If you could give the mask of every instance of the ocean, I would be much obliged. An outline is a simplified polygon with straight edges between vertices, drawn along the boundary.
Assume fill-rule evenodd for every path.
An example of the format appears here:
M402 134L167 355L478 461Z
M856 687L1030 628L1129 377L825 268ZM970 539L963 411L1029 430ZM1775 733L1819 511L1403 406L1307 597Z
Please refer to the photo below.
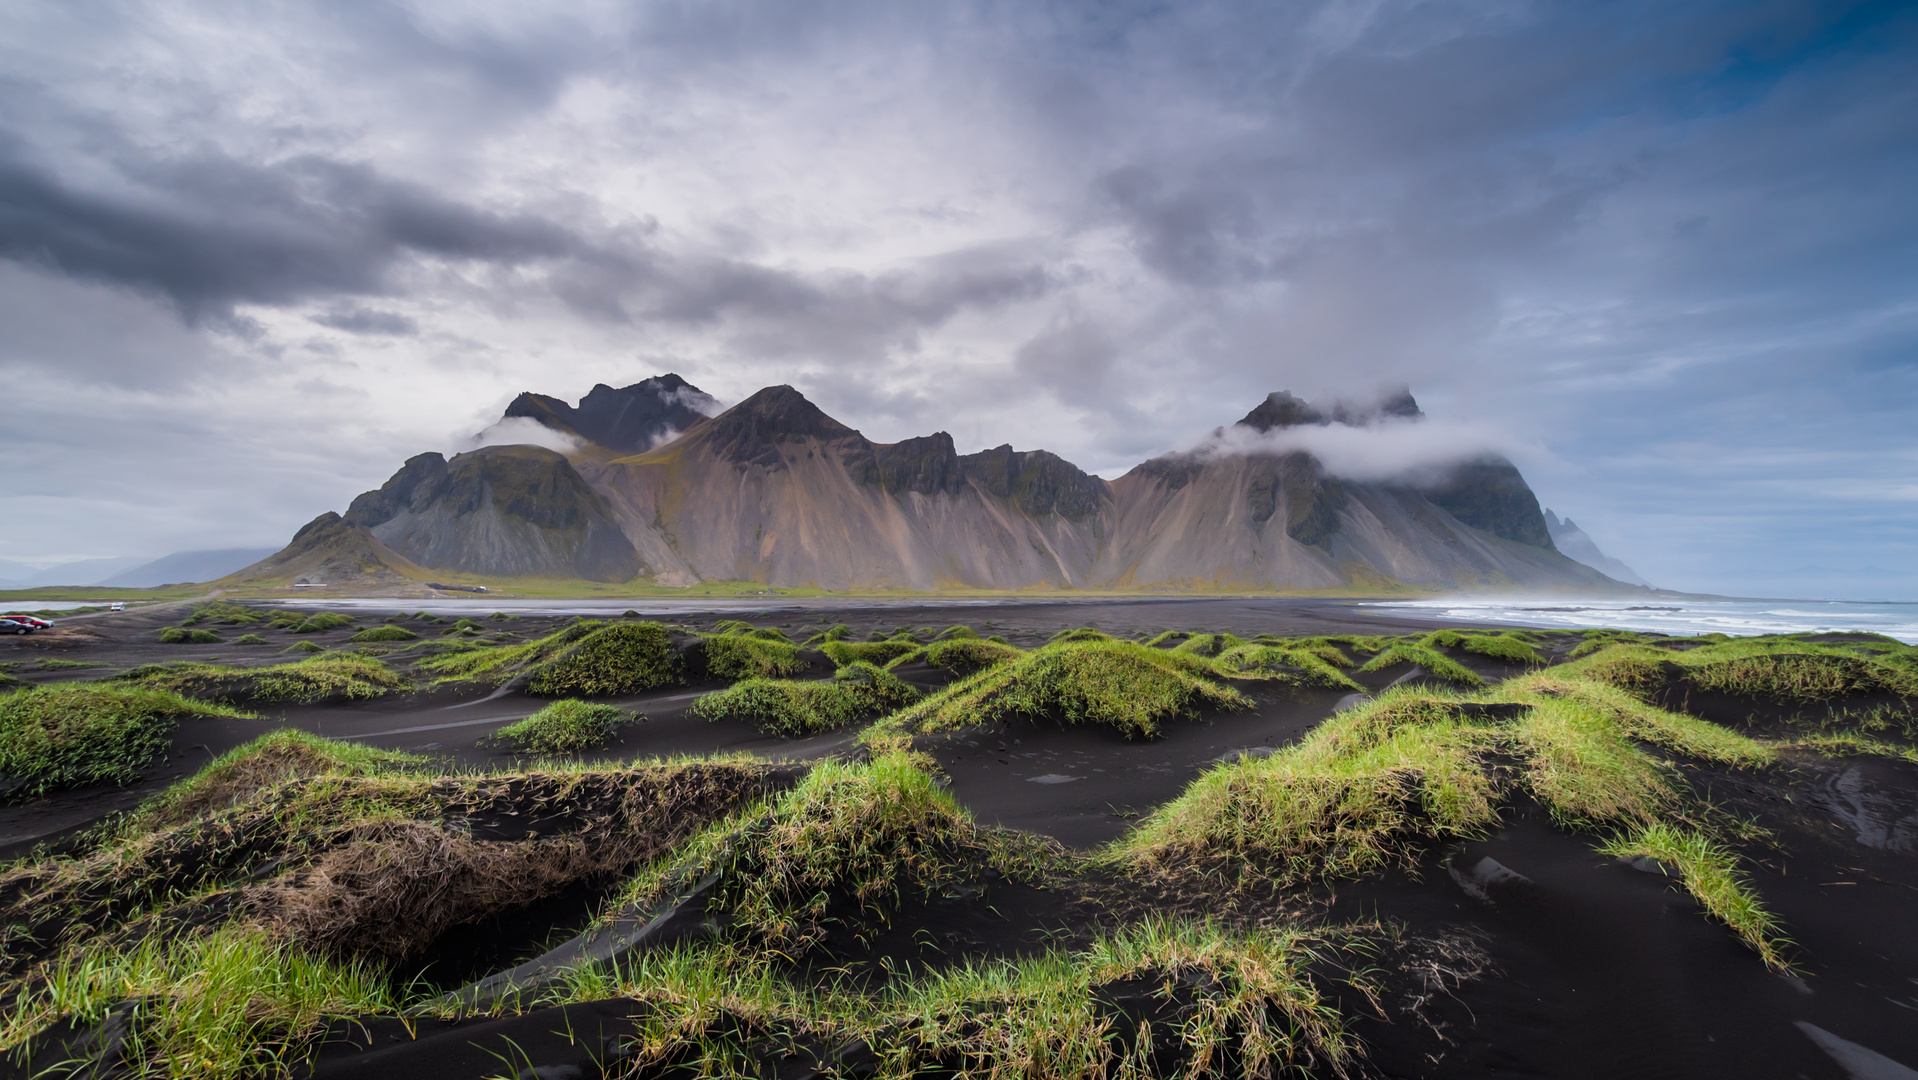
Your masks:
M1684 636L1718 632L1736 636L1804 632L1871 632L1909 643L1918 643L1918 603L1857 601L1683 599L1655 598L1627 600L1499 599L1480 598L1366 602L1358 606L1476 623L1503 624L1543 628L1615 628Z

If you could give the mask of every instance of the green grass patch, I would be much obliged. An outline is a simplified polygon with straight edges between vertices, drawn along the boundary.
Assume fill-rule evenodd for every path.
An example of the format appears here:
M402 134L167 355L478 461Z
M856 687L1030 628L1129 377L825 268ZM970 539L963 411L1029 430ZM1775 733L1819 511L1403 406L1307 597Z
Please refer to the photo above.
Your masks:
M238 711L189 700L167 690L72 683L14 691L0 696L0 774L9 786L8 798L34 798L54 790L102 783L129 784L167 748L169 735L182 718L251 717Z
M1736 854L1704 834L1656 822L1612 839L1599 848L1603 853L1623 858L1646 856L1677 869L1689 894L1713 917L1730 927L1775 970L1788 967L1780 952L1789 944L1783 939L1778 919L1767 909L1738 867Z
M820 643L819 650L840 667L856 662L863 662L883 666L904 655L920 651L922 647L910 640L892 639L886 641L872 642L828 641Z
M1269 679L1286 682L1294 685L1359 691L1364 689L1338 668L1350 662L1334 646L1291 646L1257 643L1241 643L1218 654L1214 662L1219 670L1236 677Z
M70 660L58 658L42 658L27 670L38 671L54 671L77 670L96 668L104 665L96 663Z
M267 644L266 638L258 634L248 633L232 640L232 644L249 646ZM310 642L303 642L300 644L313 644Z
M1475 688L1485 686L1484 680L1474 672L1430 646L1402 640L1391 644L1363 666L1360 670L1366 672L1382 670L1400 663L1414 664L1435 677L1458 686Z
M162 644L214 644L221 643L225 640L216 632L197 628L165 627L158 632L157 639Z
M414 670L434 678L436 682L481 681L497 684L503 683L522 670L544 661L599 629L604 624L591 620L581 620L533 641L507 646L490 646L462 643L445 643L446 651L417 663Z
M294 621L282 620L280 624L291 633L301 634L324 632L352 625L355 620L345 615L329 612L316 612Z
M636 693L661 687L680 685L684 680L683 666L666 627L654 622L622 622L596 629L565 647L535 671L528 686L530 693L545 696L601 696Z
M703 641L707 673L714 678L733 680L752 678L778 678L798 674L805 667L797 647L787 641L754 633L728 632L704 636Z
M245 668L209 663L184 662L138 666L115 677L116 681L131 682L207 701L231 703L306 704L332 699L367 700L410 689L409 681L375 658L348 654L333 654L277 665Z
M268 617L266 612L225 601L215 601L195 605L190 615L180 623L184 626L192 626L204 623L237 626L249 626L265 621Z
M119 832L128 836L176 825L248 802L291 781L325 776L346 777L370 776L414 769L426 760L420 756L373 748L360 743L330 740L296 729L284 728L269 733L219 756L202 770L143 804Z
M482 745L503 745L525 754L562 755L600 749L610 742L619 727L638 720L632 712L611 705L590 703L574 699L565 699L552 703L526 719L499 729L482 741Z
M417 641L420 635L402 627L390 625L382 625L361 630L348 639L353 643Z
M960 675L968 675L1018 659L1027 653L1001 640L954 638L932 643L896 657L887 667L896 667L921 660L931 666Z
M274 941L261 932L235 928L201 938L154 936L129 947L95 949L67 956L50 968L44 983L31 986L14 1002L0 1037L0 1048L10 1049L64 1015L86 1025L102 1021L110 1007L135 999L141 1003L133 1012L122 1056L134 1076L227 1078L290 1074L309 1054L329 1018L396 1012L403 1004L382 972L368 966L330 961Z
M753 678L742 680L725 690L702 696L691 705L691 713L709 721L736 718L752 722L769 735L798 737L843 727L855 721L889 713L920 698L918 691L886 671L864 661L854 661L840 668L831 681L802 681Z
M1429 646L1454 647L1501 661L1542 667L1546 661L1533 645L1514 632L1487 633L1440 630L1426 635L1420 643Z
M1013 719L1055 718L1073 724L1105 724L1133 737L1152 737L1163 723L1176 718L1196 718L1202 708L1235 709L1251 705L1246 695L1217 681L1214 668L1204 659L1101 636L1093 640L1075 640L1048 646L964 679L883 721L875 732L908 734L990 725Z

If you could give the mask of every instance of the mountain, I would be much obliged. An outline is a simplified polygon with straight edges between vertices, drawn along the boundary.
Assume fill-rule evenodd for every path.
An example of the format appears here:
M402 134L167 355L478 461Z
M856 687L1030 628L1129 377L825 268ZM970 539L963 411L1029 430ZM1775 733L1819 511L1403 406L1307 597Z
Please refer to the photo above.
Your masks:
M1604 554L1587 534L1568 518L1561 520L1548 509L1544 513L1544 521L1551 537L1558 549L1572 559L1597 569L1611 578L1625 583L1651 588L1650 584L1623 562Z
M790 386L768 387L710 419L700 411L712 400L674 374L615 389L598 385L578 406L524 393L507 410L589 442L567 453L526 445L491 446L452 457L418 454L379 489L358 496L344 514L307 525L305 562L285 552L246 571L255 579L284 578L288 565L321 574L316 542L358 581L385 574L390 588L416 588L432 574L689 585L719 579L817 588L1167 588L1524 587L1615 589L1618 583L1559 552L1536 499L1513 464L1495 456L1466 462L1420 482L1357 482L1329 474L1311 454L1282 448L1270 437L1294 426L1417 423L1423 414L1407 390L1372 404L1317 406L1282 391L1269 396L1227 432L1198 450L1156 457L1110 483L1049 452L1004 446L962 455L945 431L883 444L832 418Z
M358 593L389 595L416 595L425 592L421 584L429 576L426 571L383 545L364 527L345 520L340 514L328 511L301 528L283 550L219 580L222 587L287 587L297 584L323 584L335 595Z
M587 442L622 452L644 451L674 438L704 420L718 403L679 376L671 373L617 389L597 383L575 408L556 398L529 392L522 393L505 409L504 418L523 417L533 419L548 427L579 436Z
M1606 587L1614 584L1555 551L1535 498L1513 465L1496 456L1459 465L1425 488L1399 483L1357 483L1329 475L1315 458L1303 451L1203 451L1161 456L1143 464L1111 483L1119 513L1111 544L1093 578L1124 587L1174 583L1190 586L1269 588L1334 588L1359 583L1451 587L1515 585ZM1221 445L1258 447L1257 437L1300 426L1415 421L1423 415L1407 391L1365 410L1342 405L1324 411L1281 391L1271 395L1234 425L1241 438Z
M241 548L177 552L100 580L99 585L109 587L149 588L162 585L211 581L243 568L273 554L274 548Z
M117 557L74 561L39 570L7 582L5 587L13 589L25 589L58 586L84 587L102 584L115 575L140 566L150 561L150 557Z

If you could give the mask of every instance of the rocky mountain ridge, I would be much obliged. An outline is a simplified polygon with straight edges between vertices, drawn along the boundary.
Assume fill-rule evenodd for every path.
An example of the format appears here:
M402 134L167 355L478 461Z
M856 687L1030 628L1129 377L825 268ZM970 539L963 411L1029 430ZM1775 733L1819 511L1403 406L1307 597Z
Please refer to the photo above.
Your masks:
M490 446L451 458L426 453L410 459L383 487L357 497L337 524L351 532L355 560L369 550L387 550L416 573L690 585L708 580L826 589L1053 588L1336 589L1357 586L1619 588L1618 583L1556 551L1538 502L1514 465L1496 456L1465 463L1423 486L1340 479L1304 451L1179 452L1154 458L1110 483L1045 450L1016 450L1009 444L961 455L946 431L882 444L831 417L790 386L768 387L713 417L693 407L710 399L677 375L664 375L618 390L599 385L578 405L524 393L507 410L587 441L576 453L525 445ZM1303 425L1416 422L1423 414L1408 390L1373 405L1317 407L1283 391L1269 396L1236 424L1254 434Z

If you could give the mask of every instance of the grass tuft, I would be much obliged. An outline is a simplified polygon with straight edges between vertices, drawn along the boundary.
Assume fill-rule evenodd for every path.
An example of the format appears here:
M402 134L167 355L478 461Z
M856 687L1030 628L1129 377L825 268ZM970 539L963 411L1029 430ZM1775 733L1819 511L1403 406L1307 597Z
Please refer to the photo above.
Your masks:
M665 627L655 622L623 622L595 629L568 646L535 671L528 686L531 693L544 696L600 696L635 693L666 686L680 685L684 680L683 666Z
M217 664L188 662L137 666L115 677L116 681L130 682L207 701L262 704L311 703L327 700L367 700L410 688L407 679L372 657L334 653L285 664L245 668Z
M355 643L413 641L419 639L419 635L402 627L390 625L383 625L362 630L352 636L348 641Z
M251 717L235 710L193 701L166 690L71 683L24 689L0 695L0 771L8 799L30 799L58 789L102 783L127 784L166 749L170 733L182 718Z
M1737 856L1723 845L1702 834L1656 822L1612 839L1599 848L1603 853L1622 858L1645 856L1678 869L1686 888L1711 916L1731 927L1771 968L1783 970L1788 967L1780 951L1789 944L1783 939L1780 924L1737 868Z
M1400 663L1414 664L1433 676L1455 685L1474 688L1485 686L1483 678L1430 646L1415 642L1402 640L1391 644L1360 669L1366 672L1382 670Z
M1202 708L1233 709L1248 707L1251 701L1239 691L1216 681L1214 668L1202 659L1105 637L1051 645L964 679L881 723L875 733L913 733L992 725L1006 720L1052 718L1075 724L1105 724L1133 737L1154 737L1163 723L1174 718L1196 718Z
M552 703L527 718L497 730L482 741L480 745L504 745L524 754L561 755L600 749L610 742L619 727L638 720L632 712L611 705L590 703L574 699L564 699Z
M854 661L838 670L831 681L802 681L748 678L727 689L702 696L690 706L693 714L709 721L737 718L753 722L765 733L785 737L799 737L842 727L857 720L887 713L920 698L917 690L886 671L864 661Z

